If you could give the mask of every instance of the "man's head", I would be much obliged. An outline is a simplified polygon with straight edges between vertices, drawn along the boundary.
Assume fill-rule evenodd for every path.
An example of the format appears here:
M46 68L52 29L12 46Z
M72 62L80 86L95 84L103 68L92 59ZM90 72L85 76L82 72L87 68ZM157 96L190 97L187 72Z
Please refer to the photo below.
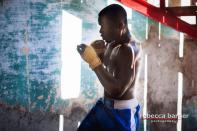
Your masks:
M116 41L124 42L128 42L128 40L130 36L130 34L128 30L127 21L127 15L125 9L121 6L117 4L113 4L106 7L100 11L98 21L101 26L100 32L102 37L106 42L110 42L115 40Z

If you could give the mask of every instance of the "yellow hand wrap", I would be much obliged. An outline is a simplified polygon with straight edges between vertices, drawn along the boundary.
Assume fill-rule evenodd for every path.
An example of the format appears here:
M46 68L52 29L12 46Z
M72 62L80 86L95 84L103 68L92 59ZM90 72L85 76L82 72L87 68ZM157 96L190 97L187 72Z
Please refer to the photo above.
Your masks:
M98 66L102 64L101 60L100 59L97 55L97 54L92 46L89 46L87 45L84 51L81 56L82 56L83 59L89 64L92 69L94 69Z

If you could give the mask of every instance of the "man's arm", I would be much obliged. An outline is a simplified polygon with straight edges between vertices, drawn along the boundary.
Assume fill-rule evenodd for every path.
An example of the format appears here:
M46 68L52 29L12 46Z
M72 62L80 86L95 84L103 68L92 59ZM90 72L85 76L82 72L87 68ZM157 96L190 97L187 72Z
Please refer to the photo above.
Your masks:
M100 60L96 54L95 50L90 46L89 46L82 44L77 47L77 49L78 51L82 57L90 66L95 72L102 85L104 86L106 92L112 96L114 98L120 98L127 90L131 85L133 81L134 77L133 73L133 69L131 69L131 67L133 60L133 56L131 48L125 45L120 47L120 50L112 55L112 60L114 63L114 67L112 67L116 70L112 73L114 74L109 73L103 66L103 65Z
M106 70L103 66L104 65L100 65L94 69L95 72L102 85L104 86L106 92L112 96L114 98L120 98L127 90L131 85L135 76L133 75L134 73L132 68L131 70L132 60L133 62L133 57L131 48L125 45L123 46L121 46L117 55L113 56L115 66L115 70L114 75L113 75Z

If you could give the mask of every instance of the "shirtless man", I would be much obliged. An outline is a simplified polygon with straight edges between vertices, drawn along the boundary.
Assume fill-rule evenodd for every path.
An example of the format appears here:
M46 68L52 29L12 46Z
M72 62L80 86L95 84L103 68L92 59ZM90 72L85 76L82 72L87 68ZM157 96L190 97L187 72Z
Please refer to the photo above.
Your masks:
M81 56L90 66L97 76L104 88L104 97L98 100L96 104L80 125L78 131L93 131L97 130L104 131L104 130L111 131L115 130L118 131L130 131L137 130L139 125L139 109L140 107L137 102L133 95L133 91L136 75L138 64L138 57L139 51L136 45L135 41L132 41L128 28L127 21L127 16L126 12L122 6L116 4L112 4L104 8L99 14L98 22L101 27L100 29L100 33L103 40L97 40L93 42L89 45L82 44L76 47Z

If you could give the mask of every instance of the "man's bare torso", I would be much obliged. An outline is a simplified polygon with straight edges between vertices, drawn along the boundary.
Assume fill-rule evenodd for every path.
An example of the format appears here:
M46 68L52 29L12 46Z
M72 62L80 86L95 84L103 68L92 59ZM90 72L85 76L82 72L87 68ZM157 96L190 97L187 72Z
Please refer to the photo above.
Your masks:
M127 69L127 67L129 71L130 70L131 76L135 78L136 77L132 75L135 75L135 68L131 69L132 61L134 60L130 59L123 59L120 54L121 50L126 50L126 55L132 55L133 57L133 52L131 48L128 44L119 45L115 44L108 44L104 53L103 62L106 69L113 77L117 78L117 79L121 77L130 77L128 76L124 76L120 71L124 70L120 68L124 68L124 65L122 66L117 63L117 62L121 63L128 63L128 67L127 65L127 64L125 65L125 73ZM123 95L119 98L118 99L122 100L126 100L134 98L133 97L133 91L135 80L129 83L131 84L127 85L129 86ZM110 94L106 93L108 92L104 90L104 97L111 98L116 98L116 96L110 96Z

